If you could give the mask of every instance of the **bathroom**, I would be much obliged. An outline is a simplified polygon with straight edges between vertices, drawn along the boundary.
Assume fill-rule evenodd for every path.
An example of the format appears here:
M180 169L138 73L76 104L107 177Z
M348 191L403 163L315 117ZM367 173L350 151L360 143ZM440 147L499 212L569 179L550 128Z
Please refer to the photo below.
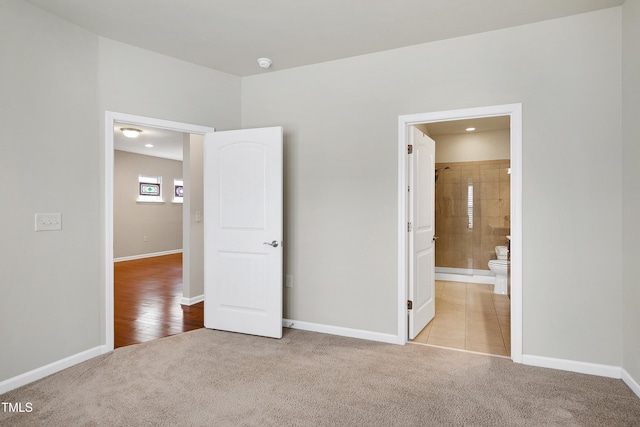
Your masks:
M424 124L416 126L418 130L428 135L436 142L435 165L435 233L437 237L435 248L436 316L414 341L443 346L506 356L510 354L510 317L508 252L510 231L510 125L508 116Z

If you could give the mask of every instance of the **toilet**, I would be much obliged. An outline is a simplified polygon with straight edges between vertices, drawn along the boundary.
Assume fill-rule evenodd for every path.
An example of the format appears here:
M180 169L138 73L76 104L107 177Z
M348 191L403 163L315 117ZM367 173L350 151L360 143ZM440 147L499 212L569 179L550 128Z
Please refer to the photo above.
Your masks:
M496 246L495 251L497 256L497 260L489 260L488 265L489 269L496 275L496 282L494 288L494 293L504 295L508 295L508 277L509 269L508 250L507 246Z

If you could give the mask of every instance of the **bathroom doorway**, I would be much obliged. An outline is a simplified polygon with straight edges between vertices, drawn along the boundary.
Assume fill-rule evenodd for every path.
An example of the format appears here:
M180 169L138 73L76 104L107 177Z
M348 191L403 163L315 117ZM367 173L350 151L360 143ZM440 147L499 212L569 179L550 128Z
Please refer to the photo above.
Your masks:
M510 234L510 116L497 116L414 125L415 130L436 141L435 180L435 244L436 314L430 323L414 338L413 342L503 356L510 356L510 306L507 288L502 292L496 284L496 277L489 267L489 262L497 259L495 247L507 248Z
M511 105L406 116L400 117L400 142L405 145L410 132L424 132L436 141L435 190L435 268L436 317L415 337L414 342L507 356L519 363L522 354L521 295L521 147L521 107L517 104ZM508 246L507 235L512 239L511 284L509 295L494 294L495 275L489 270L488 261L496 258L495 246ZM406 188L406 162L400 156L401 186ZM404 264L411 255L407 250L400 250L400 261ZM401 207L407 202L406 198L400 201L401 218L407 218ZM406 266L400 274L407 285ZM410 292L400 289L399 295L403 299Z

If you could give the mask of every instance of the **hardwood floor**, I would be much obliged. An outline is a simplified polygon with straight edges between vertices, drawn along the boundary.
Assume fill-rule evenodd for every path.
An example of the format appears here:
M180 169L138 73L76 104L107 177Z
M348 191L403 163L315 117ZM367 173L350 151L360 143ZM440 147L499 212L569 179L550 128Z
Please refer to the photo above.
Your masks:
M203 318L204 302L188 306L179 304L182 297L182 253L114 263L114 344L115 348L149 341L183 332L201 328L204 326Z

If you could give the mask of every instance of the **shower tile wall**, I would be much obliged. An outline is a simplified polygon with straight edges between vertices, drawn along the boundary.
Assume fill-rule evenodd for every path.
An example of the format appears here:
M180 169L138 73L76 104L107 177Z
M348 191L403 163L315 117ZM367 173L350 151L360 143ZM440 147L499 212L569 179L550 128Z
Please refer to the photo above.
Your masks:
M510 175L506 172L510 166L510 160L501 160L447 163L436 163L437 178L436 182L435 209L436 234L439 238L436 243L436 267L488 270L488 261L496 258L494 248L498 245L506 245L506 236L510 234Z

